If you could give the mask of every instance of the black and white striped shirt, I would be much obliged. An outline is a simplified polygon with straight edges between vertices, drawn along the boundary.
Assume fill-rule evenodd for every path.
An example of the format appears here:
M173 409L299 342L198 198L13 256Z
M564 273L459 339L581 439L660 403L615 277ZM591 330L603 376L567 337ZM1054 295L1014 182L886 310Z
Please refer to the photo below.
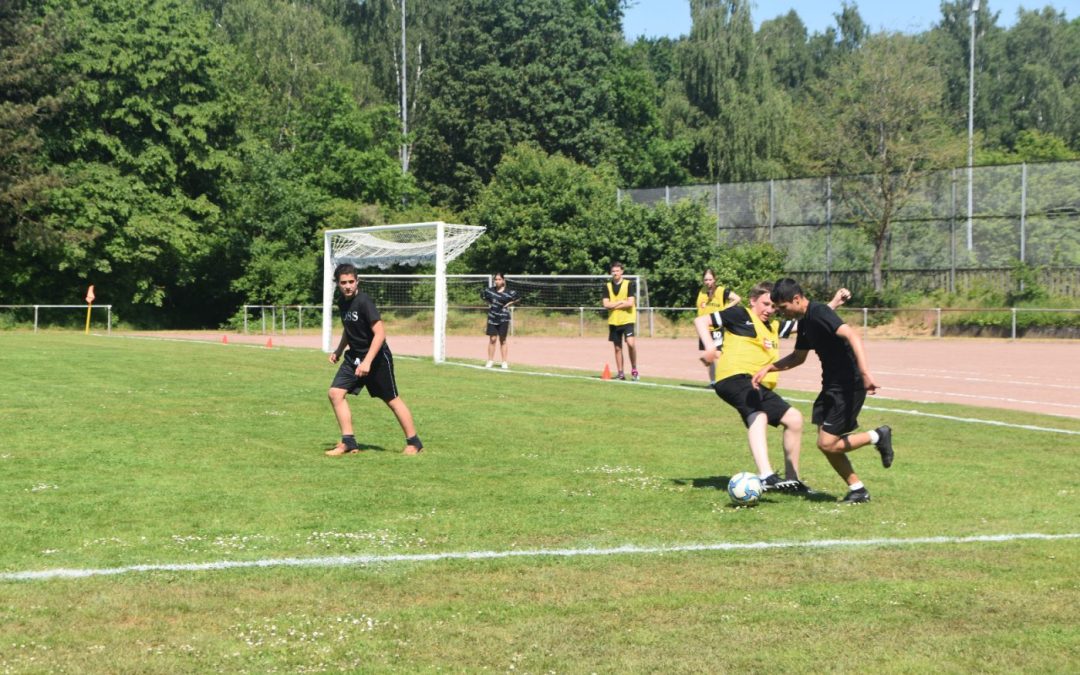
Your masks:
M497 290L494 286L483 289L481 293L483 300L489 304L488 317L488 323L492 325L501 325L510 321L510 312L506 305L518 299L518 292L514 290L510 290L504 287L502 291Z

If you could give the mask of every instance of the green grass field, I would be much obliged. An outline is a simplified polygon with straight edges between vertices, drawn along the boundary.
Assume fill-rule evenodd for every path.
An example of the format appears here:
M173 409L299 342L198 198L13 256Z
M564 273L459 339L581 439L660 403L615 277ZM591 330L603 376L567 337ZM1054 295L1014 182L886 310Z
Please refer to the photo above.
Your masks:
M843 486L805 433L802 477L820 494L770 496L755 508L733 509L722 489L729 475L752 467L742 426L733 412L702 387L658 387L487 371L399 358L398 382L428 448L418 458L400 455L403 438L389 410L365 394L351 400L364 454L329 460L321 453L338 439L325 392L334 371L320 352L44 333L5 333L0 345L0 672L323 672L355 671L672 672L1075 672L1080 656L1080 539L917 543L922 538L1037 533L1058 535L1079 533L1080 436L874 410L863 411L863 422L894 426L897 463L885 472L871 448L852 457L875 502L843 508ZM1079 420L953 406L870 401L879 406L1079 432ZM264 560L265 566L229 569L132 571L80 578L14 579L16 572ZM602 550L626 545L664 549L660 552L402 560L387 556L450 553ZM689 551L676 549L696 544L814 542L849 540L851 545ZM299 567L272 561L365 555L369 561ZM772 432L773 458L781 466L778 433ZM856 544L885 537L911 543Z

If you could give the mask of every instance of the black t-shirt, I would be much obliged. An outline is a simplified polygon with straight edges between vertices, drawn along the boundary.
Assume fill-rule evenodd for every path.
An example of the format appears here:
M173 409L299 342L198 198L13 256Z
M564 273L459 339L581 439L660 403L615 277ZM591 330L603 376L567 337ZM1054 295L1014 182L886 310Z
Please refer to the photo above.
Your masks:
M747 337L756 337L756 330L747 308L739 305L735 305L711 314L713 328L722 328L732 334ZM787 338L798 326L798 321L786 320L779 324L778 337Z
M806 314L798 323L798 335L795 346L796 350L815 350L822 366L822 387L837 386L847 389L863 389L864 385L852 350L848 341L836 335L836 332L844 323L833 309L826 304L810 301Z
M359 290L356 295L350 300L343 297L339 299L338 306L349 350L354 358L364 358L369 350L373 337L373 325L382 319L371 297Z

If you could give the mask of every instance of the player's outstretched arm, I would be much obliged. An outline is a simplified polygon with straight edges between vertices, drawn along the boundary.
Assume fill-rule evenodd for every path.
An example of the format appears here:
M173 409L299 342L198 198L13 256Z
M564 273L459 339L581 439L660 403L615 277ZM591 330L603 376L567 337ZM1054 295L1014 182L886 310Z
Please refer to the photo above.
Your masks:
M344 352L347 346L347 339L344 331L337 347L337 348L329 354L328 359L331 364L336 363Z
M714 327L714 324L711 315L703 315L696 318L694 322L694 326L701 342L705 347L701 359L706 365L715 362L719 355L715 348L715 344L709 330Z
M827 304L834 310L838 309L842 305L851 298L851 292L847 289L842 287L836 291L833 297Z
M802 365L805 361L808 354L808 350L796 350L783 358L769 365L764 367L752 376L752 385L757 389L761 382L770 372L787 370Z

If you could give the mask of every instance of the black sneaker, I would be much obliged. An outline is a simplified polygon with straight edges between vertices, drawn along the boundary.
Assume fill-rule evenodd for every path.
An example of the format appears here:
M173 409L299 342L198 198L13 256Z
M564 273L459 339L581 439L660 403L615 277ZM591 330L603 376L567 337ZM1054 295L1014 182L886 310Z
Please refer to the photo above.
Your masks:
M894 453L892 445L892 435L891 428L886 425L875 429L879 436L879 441L874 445L880 454L883 467L888 468L892 465L894 457Z
M776 473L773 473L761 480L763 492L783 489L779 486L784 482Z
M868 503L871 499L870 495L865 487L857 490L849 490L847 494L844 498L841 503L850 504Z
M783 492L798 493L807 493L811 491L810 488L799 479L785 479L777 482L774 488Z

